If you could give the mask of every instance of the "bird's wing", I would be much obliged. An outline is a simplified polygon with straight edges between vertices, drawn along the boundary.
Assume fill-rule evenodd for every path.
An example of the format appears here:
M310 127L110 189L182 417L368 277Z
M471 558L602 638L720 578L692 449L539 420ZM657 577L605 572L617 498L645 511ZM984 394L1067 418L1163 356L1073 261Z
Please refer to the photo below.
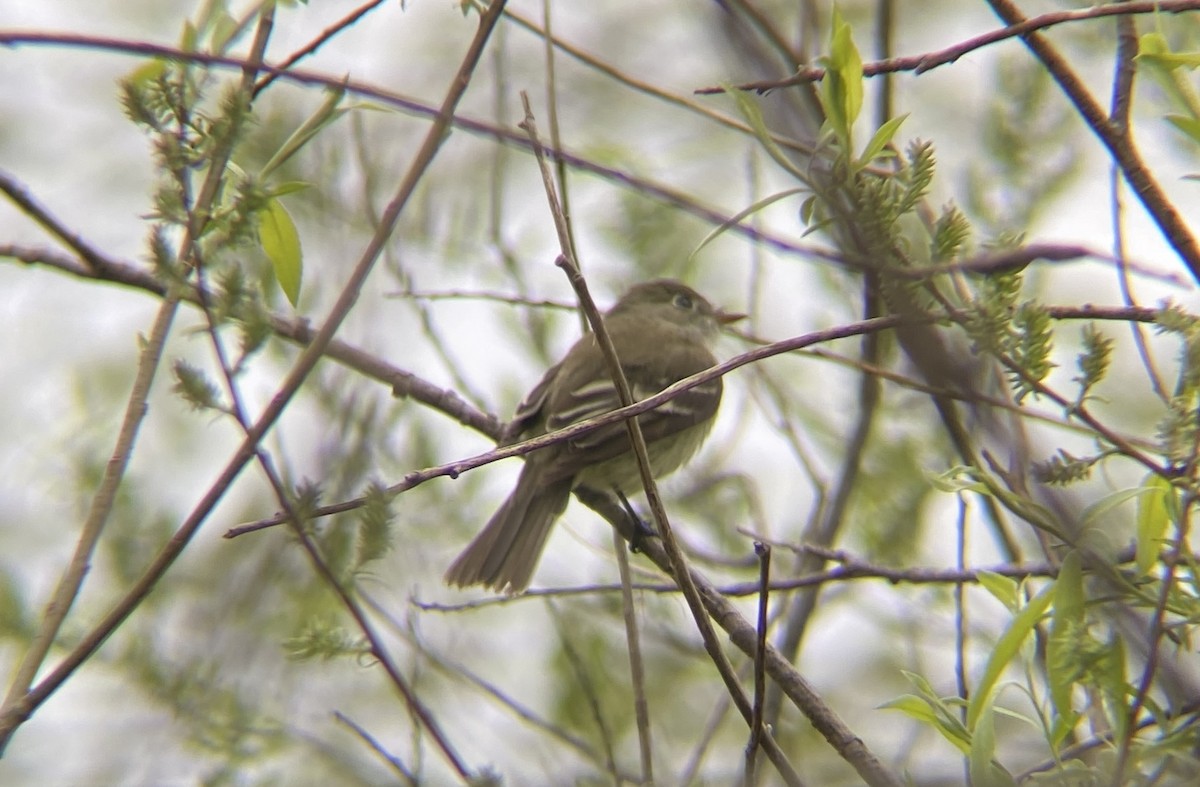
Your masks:
M665 438L711 419L719 406L722 390L721 380L717 378L688 390L656 408L637 417L647 444ZM566 391L556 390L553 399L547 402L547 432L589 419L618 408L621 402L613 381L607 378L592 378ZM574 475L584 466L601 463L631 449L625 422L617 422L576 437L566 443L566 450L561 456L575 457L578 461L562 463ZM657 365L653 369L625 364L624 369L627 379L638 380L639 384L630 384L635 400L645 399L700 369L683 372Z

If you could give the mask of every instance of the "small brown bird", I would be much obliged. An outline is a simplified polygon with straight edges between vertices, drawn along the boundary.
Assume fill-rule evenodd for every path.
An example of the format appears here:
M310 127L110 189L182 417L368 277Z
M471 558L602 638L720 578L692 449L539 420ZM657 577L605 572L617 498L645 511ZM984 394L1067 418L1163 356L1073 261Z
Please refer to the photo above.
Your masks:
M447 571L444 581L453 586L481 585L515 594L527 588L553 525L566 508L571 490L580 486L632 495L642 485L625 424L619 422L529 454L514 491ZM636 285L605 316L605 322L635 400L645 399L680 380L717 364L709 347L721 327L745 316L719 311L693 289L677 281L663 279ZM556 366L551 368L520 405L505 432L504 445L550 432L619 408L619 397L594 334L583 336ZM718 378L687 391L639 417L654 477L664 476L681 466L698 450L710 430L722 396L722 381Z

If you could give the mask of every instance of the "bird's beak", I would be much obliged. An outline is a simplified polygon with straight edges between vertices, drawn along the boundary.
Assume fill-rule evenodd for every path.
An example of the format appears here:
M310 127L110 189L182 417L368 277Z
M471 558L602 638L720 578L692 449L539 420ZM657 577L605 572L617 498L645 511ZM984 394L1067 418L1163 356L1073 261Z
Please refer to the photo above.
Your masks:
M726 312L719 309L714 313L714 317L719 324L724 325L728 325L743 319L749 316L743 313L736 313Z

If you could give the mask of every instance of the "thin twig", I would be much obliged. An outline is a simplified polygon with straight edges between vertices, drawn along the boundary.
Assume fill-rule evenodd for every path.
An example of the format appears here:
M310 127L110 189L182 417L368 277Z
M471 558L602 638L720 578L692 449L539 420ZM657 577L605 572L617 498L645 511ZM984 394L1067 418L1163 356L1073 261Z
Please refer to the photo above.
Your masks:
M749 787L755 783L755 763L764 729L764 705L766 688L765 660L767 637L769 601L771 546L762 542L755 542L754 547L760 568L759 574L758 617L757 624L758 638L754 661L754 689L752 719L750 735L745 755L745 767L744 784Z
M154 57L172 61L242 69L248 62L236 56L215 55L135 40L66 33L0 32L0 46L53 45L94 49L144 57ZM676 207L713 225L729 223L729 213L700 203L688 192L599 163L589 158L562 149L552 153L575 169L591 173L668 205ZM439 116L439 108L419 100L365 83L303 69L286 69L264 62L259 70L291 83L343 90L348 94L377 101L414 115L434 119ZM730 226L730 231L753 239L779 252L797 254L836 264L844 262L836 252L814 245L804 245L792 239L760 231L747 222L736 222ZM452 128L491 138L503 144L526 150L531 145L523 133L481 120L455 114L448 123Z
M1053 12L1011 23L1007 26L960 42L945 49L913 56L891 58L863 64L863 74L868 77L912 70L917 75L938 67L953 63L966 54L1007 39L1026 36L1033 32L1062 24L1106 17L1153 13L1180 13L1200 9L1200 0L1161 0L1157 2L1133 2L1096 6L1074 10ZM735 85L733 89L760 93L821 80L825 77L825 68L804 65L796 73L783 79L758 81ZM726 88L713 86L695 90L700 95L723 93Z
M386 491L391 495L399 494L437 477L456 478L463 473L510 457L521 456L557 443L567 441L605 426L623 421L655 408L691 389L724 375L735 369L769 357L831 340L892 328L901 323L903 318L893 316L848 324L759 347L698 373L685 378L654 395L609 412L524 441L496 448L474 456L407 474L402 480L388 487ZM287 518L275 516L232 528L224 534L227 539L282 524ZM362 497L315 509L312 517L322 517L357 509L366 503Z
M620 581L622 604L622 616L626 634L626 643L628 655L641 762L641 778L643 784L652 785L654 781L653 772L653 749L646 688L645 665L641 647L640 632L635 608L627 547L619 532L613 529L612 534Z
M1200 245L1183 219L1141 157L1131 136L1110 120L1102 107L1089 92L1083 82L1062 55L1039 34L1030 32L1022 35L1026 45L1047 69L1087 124L1109 151L1145 208L1196 280L1200 282ZM994 11L1009 25L1013 26L1029 22L1021 10L1009 0L987 0ZM1127 11L1133 6L1150 6L1145 10L1162 11L1169 3L1157 2L1145 4L1120 4L1114 9ZM1189 4L1189 11L1200 6Z
M324 30L312 41L295 52L278 65L279 70L267 75L255 85L253 93L255 97L280 76L280 72L286 71L301 60L313 54L324 44L341 32L357 23L362 17L383 4L387 0L369 0L367 2Z
M404 784L411 785L417 784L414 774L398 758L393 755L373 736L361 726L339 711L335 711L333 715L335 720L347 727L358 737L390 767Z

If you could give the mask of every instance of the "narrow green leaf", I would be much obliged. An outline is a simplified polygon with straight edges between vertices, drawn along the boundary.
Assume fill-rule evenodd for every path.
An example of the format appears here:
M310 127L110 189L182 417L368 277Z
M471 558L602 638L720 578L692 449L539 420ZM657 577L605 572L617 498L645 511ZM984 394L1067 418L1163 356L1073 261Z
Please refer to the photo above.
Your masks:
M1145 492L1139 497L1136 522L1137 528L1135 561L1139 576L1145 576L1157 562L1162 543L1170 523L1168 502L1174 498L1175 493L1173 488L1167 480L1156 474L1150 474L1139 491Z
M1060 718L1067 719L1073 715L1072 700L1072 691L1076 681L1082 676L1083 668L1080 658L1081 651L1080 644L1086 629L1085 606L1081 561L1077 551L1071 551L1064 559L1056 582L1050 635L1047 645L1047 669L1052 702Z
M990 655L985 668L984 674L972 695L968 705L967 728L973 731L981 713L991 702L991 698L1002 674L1009 662L1017 656L1024 641L1039 621L1053 598L1054 584L1050 583L1018 613L1000 639Z
M345 94L345 88L327 89L323 103L297 128L264 165L259 177L265 181L279 167L289 159L322 130L342 117L349 110L337 107Z
M1142 52L1136 57L1139 62L1153 65L1168 71L1181 67L1188 68L1200 67L1200 53L1178 53L1168 52L1154 53Z
M1191 139L1196 142L1200 142L1200 120L1177 114L1171 114L1166 116L1167 121L1173 125Z
M297 306L302 278L302 253L298 233L290 215L277 199L271 199L259 213L259 235L263 250L271 262L278 282L292 306Z
M270 187L270 195L276 197L281 197L307 189L311 188L312 184L304 181L286 181Z
M996 742L994 726L994 710L990 703L981 715L979 722L973 731L969 756L969 769L972 787L1011 787L1016 784L1011 775L995 761L995 748Z
M1105 703L1105 708L1110 725L1115 730L1118 740L1125 734L1128 720L1128 705L1127 696L1130 690L1126 674L1126 656L1123 638L1113 635L1109 642L1106 656L1098 666L1095 678L1099 683Z
M899 710L915 720L927 724L937 731L963 754L968 754L971 746L971 735L962 724L956 712L933 692L927 681L920 676L905 672L906 676L912 681L920 693L916 695L908 694L883 704L879 708Z
M236 19L225 10L221 10L212 20L210 38L212 51L216 54L224 54L234 40L243 30Z
M802 182L808 183L808 176L792 162L773 140L767 127L760 108L756 100L745 92L738 90L730 84L721 83L727 95L732 95L739 112L750 126L758 140L771 158L785 170Z
M1019 609L1020 604L1019 585L1014 578L981 569L977 574L980 585L992 595L1010 611L1015 614Z
M990 496L991 492L987 485L975 479L976 469L961 465L950 468L939 475L929 477L931 484L939 491L951 493L967 491L975 492Z
M919 697L910 694L906 694L877 706L881 709L891 709L898 710L918 721L932 725L935 721L935 714L929 704Z
M183 52L191 52L195 51L198 36L198 32L194 24L189 20L184 23L181 35L179 47Z
M827 117L827 121L841 144L848 161L852 151L852 132L854 124L860 114L863 100L862 73L862 61L853 40L851 28L841 15L836 5L833 9L829 56L823 59L826 70L825 78L821 82L820 94Z
M858 160L855 169L861 169L870 165L884 150L891 142L895 134L908 116L908 114L891 118L877 129Z
M1108 494L1096 502L1086 507L1080 515L1080 522L1084 525L1094 524L1097 519L1130 500L1146 496L1148 494L1157 494L1157 490L1144 486L1135 488L1122 490Z
M728 219L705 236L689 256L689 260L693 259L703 248L730 228L738 224L745 218L782 199L802 193L806 193L807 189L801 188L792 188L766 197L753 203L749 206Z

